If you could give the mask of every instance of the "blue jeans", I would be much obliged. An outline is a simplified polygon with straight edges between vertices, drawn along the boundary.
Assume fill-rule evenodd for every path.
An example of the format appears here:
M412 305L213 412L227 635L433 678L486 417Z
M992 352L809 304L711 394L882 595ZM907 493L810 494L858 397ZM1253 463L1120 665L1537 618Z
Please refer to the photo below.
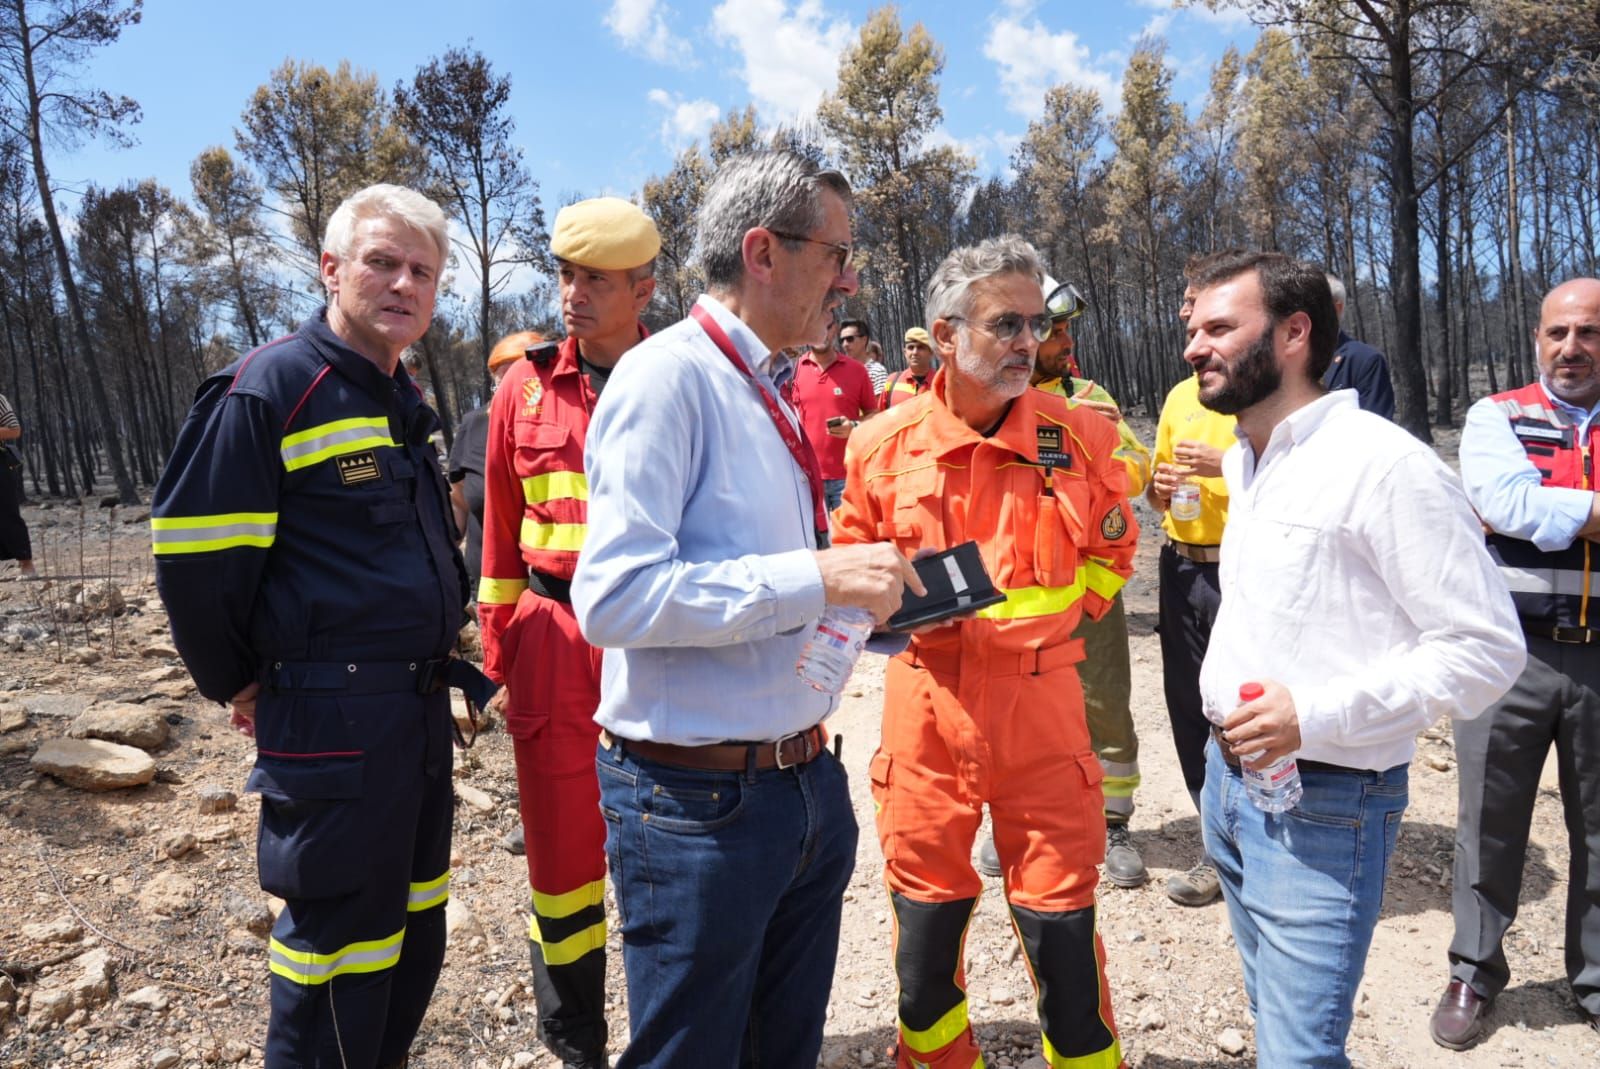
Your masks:
M748 773L691 770L640 759L615 740L596 754L602 813L607 825L606 849L622 927L631 1036L618 1068L695 1066L707 1069L816 1067L836 958L843 894L854 868L857 828L843 766L829 753L792 768Z
M825 506L830 515L842 504L842 497L846 483L846 479L840 478L838 479L823 479L823 487Z
M1256 1022L1257 1066L1274 1068L1341 1069L1350 1065L1344 1047L1353 1016L1353 1004L1380 911L1385 880L1408 797L1408 766L1377 772L1301 769L1304 796L1294 810L1276 816L1257 809L1247 796L1241 773L1225 764L1214 741L1208 744L1202 817L1205 846L1217 869L1243 966L1247 994Z

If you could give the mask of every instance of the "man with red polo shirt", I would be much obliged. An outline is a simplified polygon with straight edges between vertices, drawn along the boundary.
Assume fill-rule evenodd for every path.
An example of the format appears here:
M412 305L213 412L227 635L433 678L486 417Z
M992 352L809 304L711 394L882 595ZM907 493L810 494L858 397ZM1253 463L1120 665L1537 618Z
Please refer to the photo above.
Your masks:
M597 198L567 206L557 216L550 246L558 262L562 314L567 336L558 348L535 347L508 372L492 401L486 463L482 575L478 595L487 673L507 688L506 720L513 742L532 896L529 936L540 1036L568 1068L591 1069L605 1065L605 838L594 759L598 729L592 718L599 704L601 653L583 640L568 595L586 531L588 490L584 469L584 445L593 409L615 364L647 333L638 319L654 294L654 262L661 243L655 225L637 206L617 198Z
M852 359L844 359L830 346L812 347L799 362L792 385L792 395L806 435L817 455L822 475L826 505L830 514L840 505L845 483L845 451L848 438L860 421L879 410L869 373L862 364Z

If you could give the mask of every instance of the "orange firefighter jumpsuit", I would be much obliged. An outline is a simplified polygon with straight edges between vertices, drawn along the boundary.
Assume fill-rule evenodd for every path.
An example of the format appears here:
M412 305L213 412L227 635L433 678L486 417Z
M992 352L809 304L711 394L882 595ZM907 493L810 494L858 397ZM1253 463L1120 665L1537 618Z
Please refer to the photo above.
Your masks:
M605 1003L604 829L595 768L601 653L583 639L567 595L586 529L587 487L583 464L585 438L597 394L580 370L576 339L568 337L553 358L520 360L507 374L492 399L486 459L482 576L477 594L487 674L507 687L507 723L513 742L532 901L529 939L541 1038L565 1063L602 1064L606 1042Z
M1010 909L1036 985L1046 1061L1061 1068L1116 1069L1121 1061L1095 920L1095 891L1105 838L1100 764L1091 747L1077 672L1083 645L1070 637L1083 614L1101 616L1130 573L1138 529L1128 504L1116 430L1102 416L1032 388L1015 400L997 431L985 438L954 416L944 403L944 372L938 373L931 392L898 405L865 426L850 442L844 503L834 514L836 543L891 541L906 554L977 540L986 569L1008 598L970 619L919 635L887 666L882 743L869 770L896 925L895 964L900 987L898 1065L966 1069L982 1063L968 1020L962 959L964 935L982 885L969 860L985 803L989 806Z

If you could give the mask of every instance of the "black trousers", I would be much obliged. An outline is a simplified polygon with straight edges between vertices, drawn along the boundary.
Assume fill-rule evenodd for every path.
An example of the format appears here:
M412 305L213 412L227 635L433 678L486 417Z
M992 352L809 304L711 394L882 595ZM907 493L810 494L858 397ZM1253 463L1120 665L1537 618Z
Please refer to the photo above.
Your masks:
M0 560L31 561L33 557L29 533L20 511L20 505L23 495L22 469L14 471L0 461Z
M1166 704L1175 746L1186 785L1192 797L1198 797L1205 781L1205 746L1210 734L1210 724L1203 711L1199 687L1200 671L1220 603L1218 564L1198 563L1179 555L1168 542L1161 547L1159 564L1158 629L1163 662L1163 680Z
M1574 995L1588 1013L1600 1016L1600 646L1560 644L1548 639L1528 637L1529 663L1511 690L1479 718L1454 723L1454 735L1459 767L1459 801L1452 898L1455 931L1449 950L1452 978L1465 982L1481 995L1492 998L1505 987L1511 975L1501 941L1516 916L1531 822L1540 774L1551 746L1555 746L1560 790L1571 855L1566 906L1565 967Z

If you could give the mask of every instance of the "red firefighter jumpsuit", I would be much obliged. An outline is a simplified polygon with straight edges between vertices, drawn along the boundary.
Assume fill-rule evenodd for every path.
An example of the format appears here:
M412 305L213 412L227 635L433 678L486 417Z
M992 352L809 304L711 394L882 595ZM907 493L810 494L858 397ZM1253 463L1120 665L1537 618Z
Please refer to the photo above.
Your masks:
M486 459L482 576L478 594L487 675L507 686L507 723L513 742L532 896L529 939L541 1038L565 1063L604 1064L605 835L594 762L598 730L592 719L598 705L601 653L582 638L567 593L586 528L587 486L583 464L585 439L596 395L579 368L576 339L568 337L553 359L519 361L501 382L492 401Z
M968 1020L962 960L964 935L982 885L969 859L985 802L989 807L1012 915L1037 988L1045 1057L1052 1066L1115 1069L1121 1061L1095 920L1095 890L1105 837L1100 765L1091 747L1077 671L1083 645L1070 637L1084 612L1098 618L1130 574L1138 531L1126 499L1116 431L1102 416L1031 388L1014 402L998 430L985 438L955 417L944 404L944 372L938 373L931 392L897 405L851 439L845 500L835 515L837 544L890 540L906 554L977 540L988 572L1008 598L968 620L920 635L887 668L882 742L870 772L896 927L895 964L900 987L898 1065L967 1069L982 1063Z

